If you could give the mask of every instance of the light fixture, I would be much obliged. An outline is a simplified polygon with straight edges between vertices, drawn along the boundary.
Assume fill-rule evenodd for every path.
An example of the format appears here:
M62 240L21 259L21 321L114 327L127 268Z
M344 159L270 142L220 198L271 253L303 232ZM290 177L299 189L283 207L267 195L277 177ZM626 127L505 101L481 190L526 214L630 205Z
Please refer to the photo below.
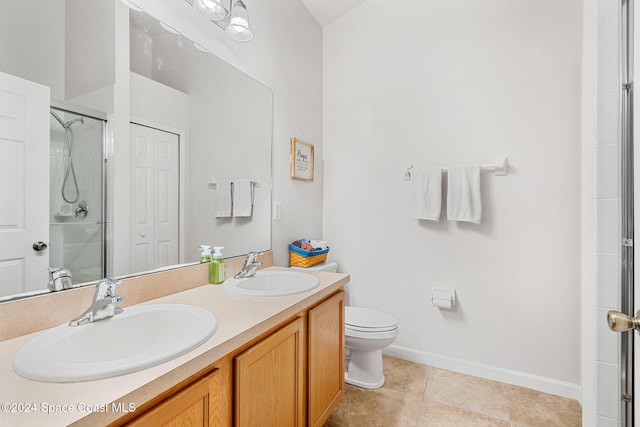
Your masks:
M220 0L193 0L193 7L201 14L211 20L215 22L220 20L226 17L227 13L226 9L221 4Z
M242 0L237 0L233 5L231 12L231 16L229 24L225 27L225 32L228 37L234 40L244 42L249 41L253 39L253 33L249 26L247 10Z
M233 40L242 42L246 42L253 39L253 33L250 28L246 6L242 0L229 0L229 6L230 12L222 5L221 0L184 0L190 4L201 14L224 30L226 35Z

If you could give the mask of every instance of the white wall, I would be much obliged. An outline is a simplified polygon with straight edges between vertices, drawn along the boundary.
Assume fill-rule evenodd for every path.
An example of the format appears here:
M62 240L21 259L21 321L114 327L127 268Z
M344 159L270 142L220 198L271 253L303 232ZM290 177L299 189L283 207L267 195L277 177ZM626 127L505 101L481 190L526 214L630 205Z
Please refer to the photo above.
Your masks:
M130 170L131 166L130 157L130 121L131 115L130 92L129 17L128 8L118 1L114 1L115 33L115 75L113 111L110 115L107 130L107 152L109 160L107 164L107 176L112 177L111 181L112 185L107 187L107 217L112 219L111 226L107 228L107 247L111 248L107 253L107 275L112 277L131 273L129 252L131 243L130 234Z
M72 98L114 84L113 69L113 4L108 0L87 2L83 0L42 0L33 2L5 2L0 19L0 70L51 87L51 99L60 101ZM95 20L90 21L86 18L94 16Z
M412 359L578 398L580 340L580 120L582 1L574 0L463 2L410 0L401 7L381 0L370 0L324 29L324 234L342 271L351 273L350 303L385 310L399 319L400 335L389 352ZM409 214L410 183L403 181L403 171L412 164L418 166L487 163L500 156L508 156L512 171L504 178L482 173L483 219L480 225L442 221L438 223L413 220ZM457 290L458 306L453 312L440 311L428 303L432 286L449 286Z
M141 121L145 123L150 122L163 125L178 130L183 130L188 129L189 122L188 111L188 95L140 75L133 72L130 75L130 86L131 90L130 99L132 121L136 122Z
M65 0L56 0L43 2L4 2L0 16L0 71L27 79L50 87L52 99L64 100L65 90L65 32L64 28L65 16ZM37 28L27 34L24 28ZM46 39L41 36L47 34Z
M114 33L115 29L114 8L110 0L104 0L87 2L83 0L66 0L65 41L65 99L71 98L115 84L115 40Z

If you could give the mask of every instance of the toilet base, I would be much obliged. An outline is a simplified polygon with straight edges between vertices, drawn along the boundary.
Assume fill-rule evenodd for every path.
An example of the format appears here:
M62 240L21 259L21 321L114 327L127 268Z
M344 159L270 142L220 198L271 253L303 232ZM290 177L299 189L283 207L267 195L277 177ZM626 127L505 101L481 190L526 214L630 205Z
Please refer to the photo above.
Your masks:
M351 348L350 359L345 377L345 382L358 387L368 389L376 389L382 387L386 381L383 373L382 350L365 351L361 351Z

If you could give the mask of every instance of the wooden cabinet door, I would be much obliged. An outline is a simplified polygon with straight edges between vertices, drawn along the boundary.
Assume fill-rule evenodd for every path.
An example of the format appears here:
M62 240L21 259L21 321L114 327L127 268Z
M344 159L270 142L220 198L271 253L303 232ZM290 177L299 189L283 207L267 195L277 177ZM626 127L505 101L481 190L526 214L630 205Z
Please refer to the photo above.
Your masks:
M221 371L217 370L178 392L127 424L128 427L140 427L144 426L155 427L176 427L187 426L198 427L225 426L229 423L220 418L220 409L217 403L220 397L222 378Z
M305 368L306 364L305 353L305 318L298 318L281 329L270 335L235 358L235 425L241 427L288 427L305 425Z
M308 311L308 426L322 426L342 397L344 392L344 292L342 291Z

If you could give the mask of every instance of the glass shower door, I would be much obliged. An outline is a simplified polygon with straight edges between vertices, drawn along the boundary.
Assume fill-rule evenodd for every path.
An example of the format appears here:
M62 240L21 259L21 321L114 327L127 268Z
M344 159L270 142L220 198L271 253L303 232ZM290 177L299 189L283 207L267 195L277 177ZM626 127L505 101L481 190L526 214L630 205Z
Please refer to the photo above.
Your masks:
M104 174L104 148L105 121L91 117L58 109L52 107L50 121L51 150L50 155L50 226L49 265L53 268L65 268L71 272L73 283L79 283L98 280L106 275L105 261Z

